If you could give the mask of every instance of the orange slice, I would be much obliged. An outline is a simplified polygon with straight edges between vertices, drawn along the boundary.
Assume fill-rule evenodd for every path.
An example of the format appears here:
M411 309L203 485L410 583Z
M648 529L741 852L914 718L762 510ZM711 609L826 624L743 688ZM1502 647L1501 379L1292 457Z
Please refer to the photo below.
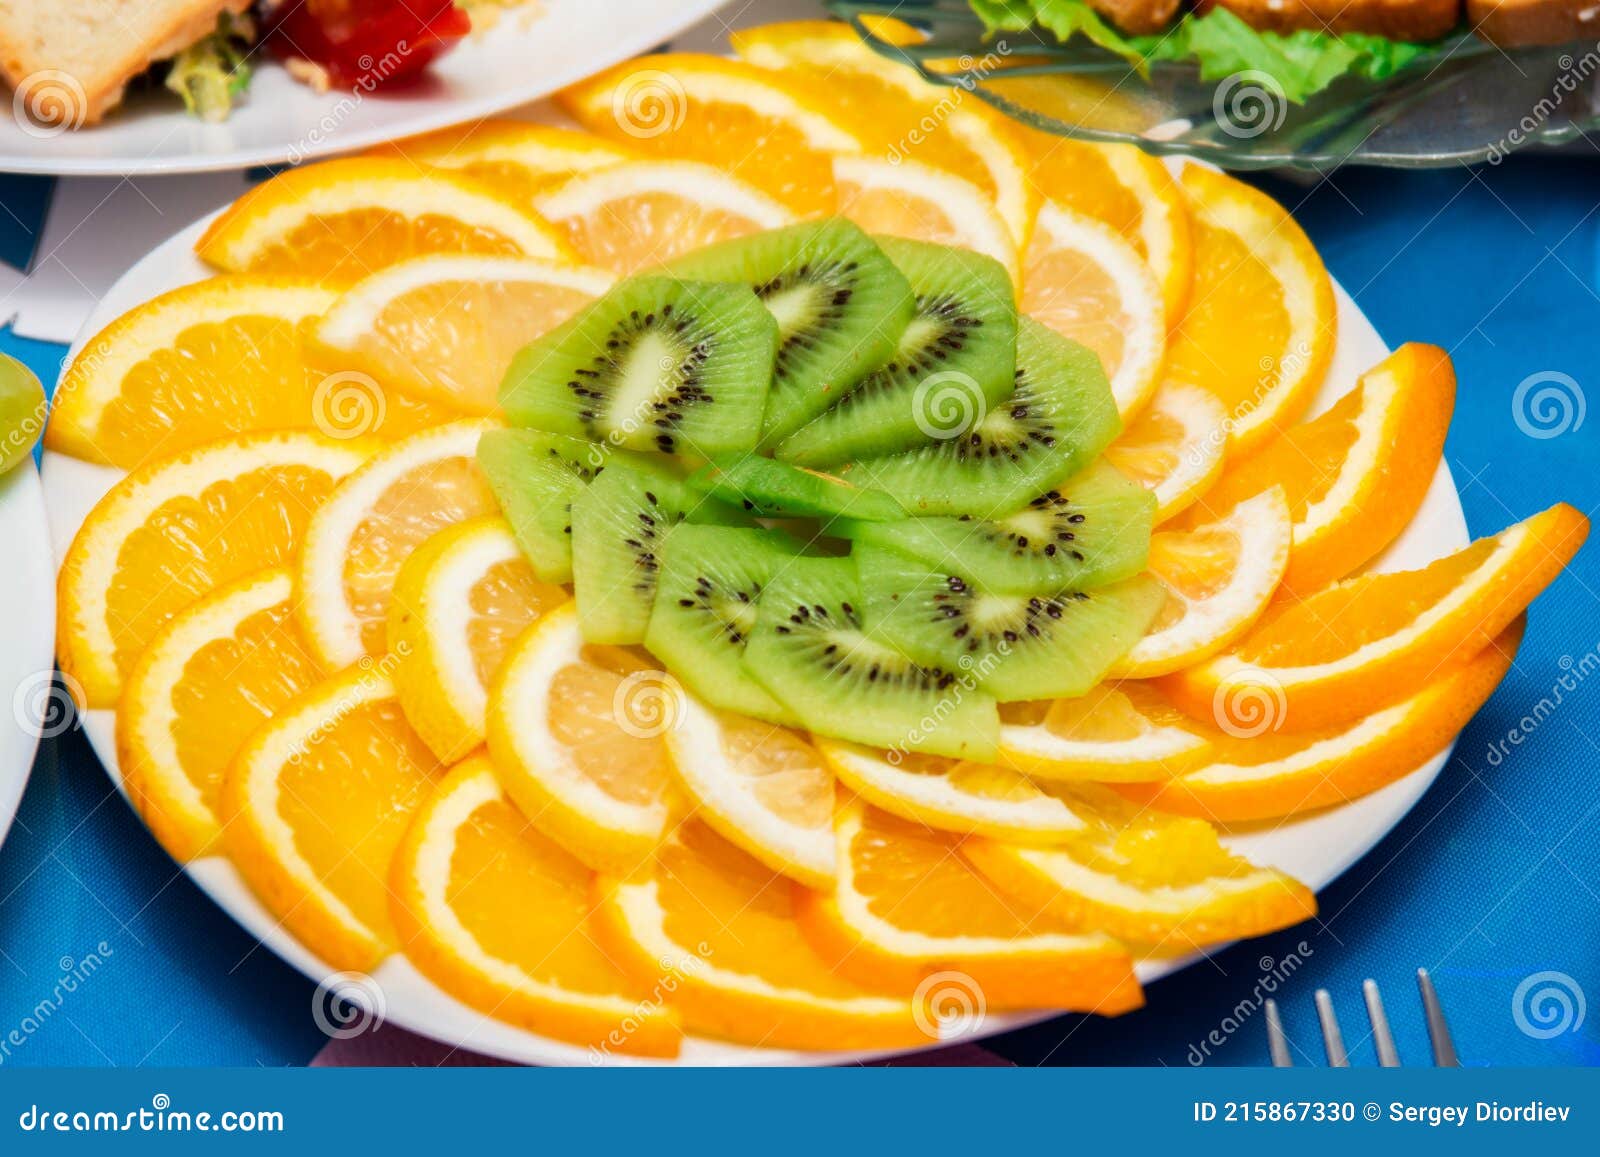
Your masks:
M671 780L663 735L675 725L684 695L674 679L616 647L590 647L583 642L574 606L570 602L548 612L535 627L524 633L512 648L490 690L487 712L488 744L500 781L520 809L542 830L591 867L627 874L645 861L664 833L670 813Z
M1225 467L1226 411L1210 392L1172 381L1160 384L1146 407L1104 452L1105 458L1123 474L1155 493L1158 502L1155 519L1158 525L1184 510L1212 488Z
M1161 784L1126 785L1123 794L1164 811L1200 816L1219 822L1244 822L1280 817L1344 803L1382 788L1415 770L1450 743L1493 692L1509 668L1523 634L1526 617L1519 617L1490 644L1462 663L1438 674L1414 695L1354 722L1304 734L1264 734L1244 740L1219 737L1211 762Z
M1297 419L1315 395L1331 360L1336 338L1336 313L1331 282L1315 249L1293 218L1271 198L1238 180L1195 164L1183 170L1182 187L1191 215L1194 249L1194 278L1186 309L1170 340L1164 371L1167 377L1211 390L1229 411L1229 454L1245 455Z
M213 267L232 272L299 274L333 285L348 285L378 269L415 256L444 253L569 259L570 253L554 229L522 203L472 179L442 170L423 170L404 160L366 157L330 161L288 169L248 191L215 220L195 245L198 256Z
M1124 423L1142 410L1155 390L1165 348L1167 326L1161 289L1150 269L1130 244L1106 224L1048 201L1040 207L1032 237L1023 258L1022 289L1017 308L1063 335L1087 346L1099 356Z
M838 195L837 211L871 233L905 237L972 250L991 256L1005 267L1014 282L1018 279L1018 259L1015 241L993 203L977 184L931 166L911 161L896 163L874 157L842 156L834 161L834 180Z
M562 263L517 258L431 256L400 262L363 279L327 306L325 316L313 327L321 358L329 364L361 370L407 395L445 406L458 413L487 414L495 410L498 387L515 353L606 291L615 279L607 271Z
M1102 683L1076 699L1001 705L1000 762L1038 780L1090 780L1104 782L1135 782L1166 779L1207 761L1213 749L1211 738L1149 683L1134 680Z
M1108 788L1078 785L1081 813L1091 821L1083 834L1066 844L1036 849L974 836L963 843L961 853L1024 910L1050 912L1073 928L1102 931L1116 938L1168 952L1269 932L1314 916L1317 904L1309 889L1280 872L1252 865L1224 849L1215 830L1203 820L1143 811Z
M785 225L793 218L784 206L758 189L708 165L679 161L638 161L577 176L536 198L535 205L562 231L573 249L586 261L617 273L627 273L654 266L706 245Z
M1008 768L915 753L889 753L842 741L818 737L813 740L845 786L876 807L929 828L960 834L980 834L1027 843L1054 843L1084 828L1069 795L1053 784L1038 783Z
M1390 704L1443 669L1490 644L1559 573L1587 537L1589 520L1562 503L1416 571L1361 575L1332 585L1295 604L1278 604L1229 651L1164 679L1162 683L1177 704L1197 719L1213 719L1225 729L1247 725L1251 732L1314 730L1358 718Z
M290 561L309 519L339 480L361 464L373 447L363 440L341 441L308 432L281 432L225 439L140 468L115 484L87 516L68 551L58 577L57 654L63 670L79 683L90 707L113 707L121 691L124 677L158 630L183 608L230 581Z
M800 84L862 138L863 152L887 158L891 163L913 161L957 174L975 184L996 206L1016 246L1025 244L1033 203L1025 155L1004 116L958 90L927 82L910 68L884 58L864 44L849 25L827 21L791 21L744 29L730 35L731 44L740 57ZM902 43L917 36L908 25L884 32Z
M697 161L717 167L770 194L801 215L830 212L833 198L830 162L834 153L859 151L861 142L824 104L788 79L739 61L706 55L677 53L646 56L628 61L560 93L556 100L579 122L602 137L656 157Z
M588 1047L596 1062L611 1053L674 1057L682 1033L671 1010L619 969L585 932L593 903L593 873L525 820L503 793L486 758L477 755L452 768L416 814L395 858L391 876L391 916L405 954L423 973L456 998L490 1016L539 1034Z
M897 1048L929 1043L935 1025L906 999L874 994L835 974L810 948L798 925L791 883L697 822L683 824L657 851L653 874L602 880L596 925L606 949L642 984L668 991L687 1028L752 1045L806 1049Z
M127 794L153 833L174 858L184 862L212 852L221 832L217 816L217 799L225 770L250 733L322 676L292 620L290 606L292 582L286 569L272 569L228 585L178 613L156 634L129 674L117 711L118 762Z
M492 185L509 196L527 202L533 195L574 175L641 157L638 150L579 131L507 119L491 119L473 122L377 147L374 155L403 157L417 164L452 170Z
M1148 568L1166 590L1168 600L1145 636L1113 666L1113 673L1122 678L1147 678L1175 671L1216 653L1241 636L1262 615L1271 601L1289 560L1292 529L1289 509L1281 488L1274 487L1242 502L1223 517L1185 530L1158 530L1151 536Z
M804 884L831 887L834 869L833 809L836 782L827 762L803 733L713 709L685 692L678 699L678 715L663 736L674 776L705 822L767 866Z
M397 573L412 551L439 530L474 517L497 512L498 507L475 462L478 436L498 424L479 419L462 421L423 432L389 446L341 484L309 523L296 567L296 613L307 638L329 672L367 657L384 655L386 648L386 617Z
M1176 183L1162 162L1133 145L1072 140L1043 132L1014 119L1009 124L1029 161L1028 179L1040 197L1099 220L1115 228L1147 262L1161 285L1167 320L1173 325L1182 316L1193 275L1193 254L1188 213Z
M45 441L49 448L90 461L130 468L230 434L268 430L316 427L335 437L367 433L394 438L449 418L449 412L401 399L385 399L377 383L363 383L368 402L354 418L342 408L352 401L340 394L352 384L332 381L306 359L306 335L315 318L333 302L333 293L310 282L288 279L241 276L212 278L171 291L130 310L91 339L73 360L55 394Z
M1036 912L1007 901L958 854L960 838L931 830L854 801L840 809L837 822L838 886L828 892L801 891L797 903L800 925L814 949L840 973L867 987L925 1000L934 1014L954 1019L969 1011L975 1028L985 1010L1051 1008L1115 1015L1143 1005L1143 997L1126 948L1102 933L1077 933L1049 912Z
M401 660L392 669L397 695L410 724L443 762L460 760L484 742L488 687L518 636L545 613L569 599L566 589L538 580L517 545L507 522L491 514L438 531L407 557L396 576L387 619L387 651Z
M1355 388L1317 419L1290 427L1246 459L1231 464L1202 504L1217 513L1273 485L1285 488L1294 525L1294 541L1284 582L1286 590L1302 597L1360 568L1393 540L1415 515L1436 474L1453 407L1456 380L1447 354L1436 347L1409 342L1361 377Z
M356 666L316 686L290 702L245 743L225 776L220 799L225 843L238 870L268 909L303 943L333 968L368 971L397 947L389 912L388 870L412 816L429 793L440 765L405 722L389 681L379 669Z

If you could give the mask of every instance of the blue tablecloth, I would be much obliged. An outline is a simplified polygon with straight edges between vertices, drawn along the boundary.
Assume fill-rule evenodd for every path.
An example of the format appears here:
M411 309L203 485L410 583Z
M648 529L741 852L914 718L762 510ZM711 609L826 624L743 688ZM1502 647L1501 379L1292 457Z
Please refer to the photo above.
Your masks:
M1113 1022L1064 1018L992 1043L1018 1063L1158 1065L1266 1063L1259 998L1263 957L1282 962L1306 942L1295 972L1276 987L1290 1037L1320 1064L1311 993L1321 985L1333 991L1356 1063L1373 1063L1358 992L1369 975L1384 985L1402 1055L1419 1064L1427 1056L1412 976L1418 965L1433 970L1467 1064L1600 1064L1600 1009L1578 1028L1547 1036L1536 1009L1517 1012L1512 999L1528 976L1551 971L1575 1001L1600 994L1600 669L1600 549L1592 546L1538 603L1516 668L1463 736L1452 763L1420 804L1365 860L1321 895L1321 921L1234 948L1150 988L1148 1009ZM1297 214L1333 271L1392 344L1416 338L1450 350L1460 375L1456 417L1446 450L1474 534L1490 533L1561 498L1592 514L1600 504L1600 416L1545 439L1527 435L1513 417L1512 395L1531 374L1565 373L1583 393L1600 393L1600 162L1587 159L1525 159L1490 169L1411 173L1353 170L1315 185L1262 182ZM311 986L255 944L187 882L114 793L79 733L45 743L15 828L0 851L0 1064L303 1064L324 1042L311 1021ZM0 333L0 348L24 358L52 381L62 349ZM1506 758L1490 759L1490 749L1535 711L1534 727ZM1553 712L1538 706L1564 674L1575 686ZM36 228L37 218L0 213L0 231ZM0 181L8 211L28 197Z

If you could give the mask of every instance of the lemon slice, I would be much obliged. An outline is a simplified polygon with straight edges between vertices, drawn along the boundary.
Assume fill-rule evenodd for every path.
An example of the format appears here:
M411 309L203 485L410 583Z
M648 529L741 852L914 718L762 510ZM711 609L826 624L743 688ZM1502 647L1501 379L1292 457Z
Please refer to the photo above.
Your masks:
M1022 259L1020 310L1059 333L1092 349L1099 357L1110 381L1115 401L1125 424L1142 410L1155 390L1165 351L1167 328L1162 290L1149 266L1123 237L1102 222L1047 201L1039 209L1031 239Z
M1084 829L1070 796L1054 785L1038 783L1008 768L911 753L895 755L843 741L817 737L814 741L846 787L881 809L936 829L958 833L976 833L1031 843L1048 843Z
M794 218L784 206L761 191L709 165L680 161L642 161L622 164L575 177L536 198L535 205L563 232L572 248L590 263L622 274L661 264L706 245L789 224Z
M1169 520L1206 495L1224 472L1227 437L1227 414L1219 400L1202 388L1166 381L1158 386L1150 402L1104 453L1105 459L1122 473L1153 492L1157 498L1156 525Z
M519 258L431 256L399 262L356 283L326 309L314 332L326 360L363 371L404 393L448 407L458 413L489 414L495 409L498 386L517 351L605 292L615 280L607 271L564 263Z
M330 672L369 656L383 655L386 647L386 616L397 572L412 551L438 530L470 518L499 511L498 506L475 462L477 438L499 423L477 418L431 429L391 445L341 484L309 523L296 569L296 613L310 643Z
M1113 675L1126 678L1146 678L1173 672L1217 653L1239 637L1266 611L1289 563L1293 520L1281 487L1275 487L1241 503L1224 517L1185 530L1159 529L1151 537L1149 569L1166 589L1168 600L1145 636L1113 666Z
M570 598L564 588L539 581L518 547L508 524L498 516L485 516L439 531L408 557L396 577L387 623L388 653L401 659L392 669L397 694L409 722L442 761L458 761L484 742L488 687L517 637L542 615Z
M832 163L840 213L870 233L904 237L978 251L998 260L1016 283L1019 269L1016 244L1002 217L980 187L958 176L915 161L892 162L880 158L861 156L840 156Z
M585 646L574 605L567 603L550 611L512 647L490 691L487 714L488 744L500 782L529 819L590 867L627 874L646 860L664 833L668 821L671 780L663 737L681 711L682 692L674 680L617 648Z
M774 725L718 711L684 692L679 702L679 716L664 736L672 768L689 797L699 806L701 818L764 864L804 884L821 887L831 885L834 869L833 809L835 777L813 744L802 734Z

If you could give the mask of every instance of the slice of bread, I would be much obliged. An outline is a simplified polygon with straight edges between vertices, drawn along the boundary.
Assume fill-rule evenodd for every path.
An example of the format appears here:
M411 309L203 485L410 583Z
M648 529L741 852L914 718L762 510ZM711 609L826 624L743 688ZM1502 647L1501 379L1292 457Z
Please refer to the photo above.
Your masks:
M1399 41L1426 41L1440 38L1454 29L1460 20L1462 0L1198 0L1196 8L1202 12L1219 5L1234 13L1254 29L1284 33L1305 29L1343 33L1365 33Z
M14 107L39 125L75 127L94 123L121 100L126 83L158 61L169 58L213 31L222 11L243 12L252 0L0 0L0 72L16 93Z
M1554 45L1583 40L1593 41L1600 37L1600 0L1467 0L1467 15L1469 27L1483 38L1503 47Z

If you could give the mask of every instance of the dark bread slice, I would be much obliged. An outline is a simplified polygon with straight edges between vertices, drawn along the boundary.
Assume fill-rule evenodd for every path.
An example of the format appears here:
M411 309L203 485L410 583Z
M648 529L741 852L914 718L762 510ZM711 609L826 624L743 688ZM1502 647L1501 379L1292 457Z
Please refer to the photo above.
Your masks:
M1204 12L1219 4L1258 30L1286 33L1304 29L1342 33L1365 33L1399 41L1430 41L1444 36L1458 25L1461 13L1461 0L1197 0L1196 10ZM1581 0L1599 4L1600 0Z
M1468 23L1472 30L1484 39L1503 47L1538 45L1554 45L1600 37L1600 0L1467 0L1466 8Z

